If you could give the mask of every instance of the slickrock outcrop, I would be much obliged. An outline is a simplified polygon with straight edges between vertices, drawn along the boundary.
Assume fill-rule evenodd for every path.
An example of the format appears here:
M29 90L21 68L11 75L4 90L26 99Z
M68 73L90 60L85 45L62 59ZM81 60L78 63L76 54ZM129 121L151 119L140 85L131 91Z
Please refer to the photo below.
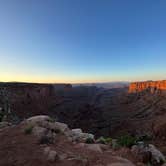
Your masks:
M145 90L149 90L149 92L154 93L158 92L160 93L162 91L166 90L166 80L161 80L163 81L154 81L138 82L134 82L130 84L129 89L129 93L135 93L140 92Z

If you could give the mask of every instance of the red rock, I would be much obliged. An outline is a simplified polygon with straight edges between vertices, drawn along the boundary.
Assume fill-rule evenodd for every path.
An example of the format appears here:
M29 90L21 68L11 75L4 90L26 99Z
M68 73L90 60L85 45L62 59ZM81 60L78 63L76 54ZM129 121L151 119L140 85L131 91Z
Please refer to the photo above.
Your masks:
M154 81L138 82L134 82L130 84L129 89L129 93L135 93L140 92L145 90L149 90L151 93L155 93L156 91L158 92L166 90L166 80L162 80L164 81Z

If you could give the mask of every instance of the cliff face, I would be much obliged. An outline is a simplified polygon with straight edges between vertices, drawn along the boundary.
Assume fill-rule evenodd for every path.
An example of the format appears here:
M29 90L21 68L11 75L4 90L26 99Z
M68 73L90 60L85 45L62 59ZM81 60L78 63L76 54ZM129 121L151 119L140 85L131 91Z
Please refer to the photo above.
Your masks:
M152 93L161 92L166 90L166 80L162 80L164 81L154 81L138 82L134 82L130 84L129 89L129 93L135 93L140 92L146 90L147 90Z
M62 96L56 95L59 94L60 89L62 91L66 91L71 90L72 86L68 84L45 84L25 83L2 83L1 85L0 83L0 88L4 89L7 91L9 100L10 106L11 111L15 114L21 119L31 116L41 114L48 114L50 109L51 108L53 104L59 103L63 100ZM1 95L0 100L1 102L1 97L4 97L2 96Z

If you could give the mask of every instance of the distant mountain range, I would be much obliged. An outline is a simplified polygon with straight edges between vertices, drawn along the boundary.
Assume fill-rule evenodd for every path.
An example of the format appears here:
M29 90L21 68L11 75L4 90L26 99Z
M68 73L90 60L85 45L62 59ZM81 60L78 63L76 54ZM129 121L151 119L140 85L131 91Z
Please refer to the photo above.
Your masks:
M73 87L78 86L95 86L99 88L107 88L105 89L119 88L128 87L130 83L128 82L102 82L104 83L100 82L102 83L85 83L77 84L73 84L72 83Z

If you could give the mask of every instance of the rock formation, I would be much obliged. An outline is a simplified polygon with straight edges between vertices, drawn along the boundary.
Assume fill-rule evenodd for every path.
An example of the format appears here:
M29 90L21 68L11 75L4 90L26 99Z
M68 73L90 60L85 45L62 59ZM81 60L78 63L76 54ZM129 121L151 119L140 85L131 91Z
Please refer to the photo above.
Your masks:
M154 81L138 82L134 82L130 84L129 89L129 93L135 93L140 92L146 90L147 90L152 93L164 91L166 90L166 80L162 80L164 81Z
M72 89L72 85L68 84L46 84L28 83L1 83L0 86L0 91L5 90L8 94L8 101L10 105L10 107L11 113L15 114L18 118L20 120L35 115L43 114L47 114L47 113L52 106L52 104L56 104L61 102L63 97L55 95L58 94L60 90L61 91L68 91ZM3 104L4 105L1 101L3 101L4 96L0 95L0 107L4 108Z

